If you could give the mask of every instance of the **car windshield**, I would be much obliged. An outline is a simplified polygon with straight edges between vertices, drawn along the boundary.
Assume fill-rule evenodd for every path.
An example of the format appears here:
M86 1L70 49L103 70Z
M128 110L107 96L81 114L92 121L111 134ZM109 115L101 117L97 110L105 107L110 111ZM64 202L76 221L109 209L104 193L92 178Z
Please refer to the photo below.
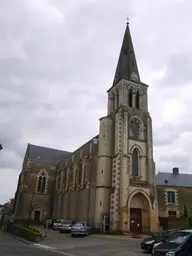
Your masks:
M61 223L61 220L58 220L53 223Z
M167 242L169 243L182 244L190 234L189 232L179 232L175 233L166 239Z
M171 232L165 231L161 232L160 232L159 236L162 237L166 236Z
M85 223L77 223L73 226L76 227L80 227L85 226Z
M69 220L65 220L61 223L66 224L70 224L73 223Z

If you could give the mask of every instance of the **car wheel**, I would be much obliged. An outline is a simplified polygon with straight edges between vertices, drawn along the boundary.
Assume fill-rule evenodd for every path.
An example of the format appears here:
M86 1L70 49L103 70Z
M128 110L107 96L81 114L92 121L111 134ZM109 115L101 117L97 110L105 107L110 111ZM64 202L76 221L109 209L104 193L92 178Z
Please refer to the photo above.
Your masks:
M88 230L86 233L86 236L90 235L89 234Z
M74 234L70 234L72 235L70 236L74 238L76 236Z
M64 233L61 231L60 229L60 233Z

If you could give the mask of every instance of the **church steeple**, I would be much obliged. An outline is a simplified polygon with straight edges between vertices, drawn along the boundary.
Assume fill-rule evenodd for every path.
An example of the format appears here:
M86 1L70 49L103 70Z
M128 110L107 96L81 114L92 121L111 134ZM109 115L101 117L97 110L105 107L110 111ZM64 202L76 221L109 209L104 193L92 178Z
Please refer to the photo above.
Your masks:
M113 83L113 86L119 81L123 78L128 79L139 81L140 81L140 78L136 60L134 49L132 41L129 27L129 23L127 22L126 28L124 36L120 54L117 66Z

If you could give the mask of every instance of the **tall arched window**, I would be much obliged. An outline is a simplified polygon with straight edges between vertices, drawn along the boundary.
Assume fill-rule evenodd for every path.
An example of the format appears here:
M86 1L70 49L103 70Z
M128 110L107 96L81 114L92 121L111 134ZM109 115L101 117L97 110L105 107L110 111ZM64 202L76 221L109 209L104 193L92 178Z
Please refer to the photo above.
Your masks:
M116 106L118 109L119 105L119 92L117 90L116 97Z
M37 180L37 192L40 193L45 193L46 185L48 181L47 173L44 171L42 173L41 171L38 175Z
M40 192L41 191L42 177L41 175L38 180L37 192Z
M133 107L133 91L134 90L130 89L128 95L128 101L129 107Z
M137 149L134 149L133 153L132 154L132 175L135 176L139 176L139 154Z
M46 178L47 177L43 177L41 190L43 194L45 192Z
M137 91L135 100L136 104L136 108L139 109L140 107L140 102L139 91Z

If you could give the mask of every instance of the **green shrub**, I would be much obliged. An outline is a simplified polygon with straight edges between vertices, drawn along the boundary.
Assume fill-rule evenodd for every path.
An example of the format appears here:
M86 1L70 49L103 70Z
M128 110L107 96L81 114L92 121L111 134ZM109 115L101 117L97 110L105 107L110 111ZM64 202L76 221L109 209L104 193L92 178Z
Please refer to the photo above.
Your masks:
M22 224L16 224L15 227L17 227L26 231L37 235L41 235L40 231L36 229L26 225Z

